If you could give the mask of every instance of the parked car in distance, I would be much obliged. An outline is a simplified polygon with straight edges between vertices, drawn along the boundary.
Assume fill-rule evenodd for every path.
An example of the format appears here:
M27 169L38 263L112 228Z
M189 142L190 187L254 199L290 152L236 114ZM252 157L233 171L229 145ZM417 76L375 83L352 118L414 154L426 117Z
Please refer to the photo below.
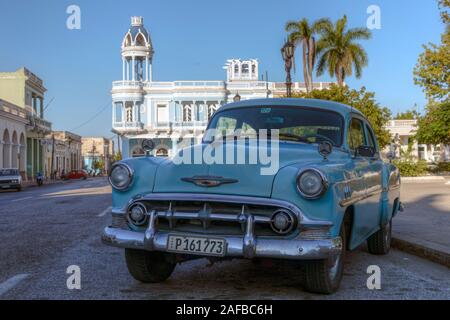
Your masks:
M11 168L9 169L0 169L0 190L11 189L16 189L17 191L21 191L22 185L22 178L18 169Z
M84 170L72 170L67 173L63 175L62 176L61 178L65 180L74 179L83 179L83 180L87 179L88 175L88 173Z
M130 274L139 281L149 283L164 281L171 275L177 263L197 257L206 257L213 261L232 258L288 260L301 261L305 272L304 288L312 292L329 294L338 290L342 278L346 251L355 249L365 242L371 254L388 254L391 243L392 218L403 208L400 199L400 174L397 166L382 160L375 134L367 118L355 108L335 102L310 99L260 99L236 102L223 106L214 113L201 143L179 149L173 158L147 157L127 159L115 163L111 169L109 179L112 186L112 222L103 232L102 239L104 243L125 249L125 259ZM256 153L256 138L259 145L275 144L279 163L273 173L264 175L261 170L266 168L265 163L231 164L223 162L180 162L179 159L192 159L195 155L207 152L223 155L233 149L233 155Z

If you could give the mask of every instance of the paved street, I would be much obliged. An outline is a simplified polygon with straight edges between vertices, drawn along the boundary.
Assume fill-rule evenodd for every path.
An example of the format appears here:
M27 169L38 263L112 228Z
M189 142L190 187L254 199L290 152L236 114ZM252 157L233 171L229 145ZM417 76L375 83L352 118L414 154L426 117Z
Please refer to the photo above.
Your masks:
M19 193L11 192L0 192L0 299L190 299L194 298L231 299L395 299L450 299L450 273L448 268L393 249L388 256L375 256L368 254L364 247L348 256L345 274L340 291L336 295L326 296L310 294L301 289L301 267L294 265L259 266L249 261L237 260L218 263L208 267L208 261L204 259L187 262L178 266L170 279L165 283L146 285L137 282L129 276L125 264L122 250L104 246L99 239L103 227L109 223L110 216L105 213L110 206L110 189L104 177L84 181L71 181L67 183L44 186L40 188L28 188ZM382 290L368 290L366 286L367 276L366 270L369 265L380 265L382 276ZM81 269L81 290L68 290L66 284L67 277L66 270L69 265L78 265ZM430 201L425 195L417 201Z

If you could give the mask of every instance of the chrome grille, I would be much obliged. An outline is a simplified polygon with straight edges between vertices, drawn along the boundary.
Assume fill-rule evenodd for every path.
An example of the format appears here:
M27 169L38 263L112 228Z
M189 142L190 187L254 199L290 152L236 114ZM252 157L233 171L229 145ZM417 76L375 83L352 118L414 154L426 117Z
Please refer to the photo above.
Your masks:
M273 231L270 226L271 218L274 212L281 208L273 206L250 204L228 203L209 201L171 201L149 200L143 200L142 202L146 207L148 212L155 211L156 221L155 226L157 230L185 232L203 234L226 235L237 235L244 236L247 219L250 214L254 219L254 232L256 236L272 236L283 237ZM282 236L288 236L292 233Z

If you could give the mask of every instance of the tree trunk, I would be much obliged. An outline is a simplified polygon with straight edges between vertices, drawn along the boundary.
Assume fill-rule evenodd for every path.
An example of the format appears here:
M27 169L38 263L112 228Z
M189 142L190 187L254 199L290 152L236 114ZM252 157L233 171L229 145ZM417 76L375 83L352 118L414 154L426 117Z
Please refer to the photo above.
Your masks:
M309 90L310 93L313 89L313 74L315 62L316 52L315 41L314 37L309 38L308 49L308 72Z
M307 91L307 93L310 93L309 88L308 68L308 61L307 63L308 55L308 43L306 39L304 39L303 42L303 74L305 85L305 87Z
M341 66L339 64L336 68L336 76L337 82L339 87L343 87L343 70Z

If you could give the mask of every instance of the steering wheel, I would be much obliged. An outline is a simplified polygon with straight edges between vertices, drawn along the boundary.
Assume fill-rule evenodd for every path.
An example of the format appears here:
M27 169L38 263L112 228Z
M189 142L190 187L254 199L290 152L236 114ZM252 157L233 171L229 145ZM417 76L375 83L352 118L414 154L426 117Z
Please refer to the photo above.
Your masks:
M308 134L310 135L305 135L304 138L306 139L315 137L313 138L322 138L320 139L325 140L329 142L334 146L336 142L330 138L326 136L319 134Z

